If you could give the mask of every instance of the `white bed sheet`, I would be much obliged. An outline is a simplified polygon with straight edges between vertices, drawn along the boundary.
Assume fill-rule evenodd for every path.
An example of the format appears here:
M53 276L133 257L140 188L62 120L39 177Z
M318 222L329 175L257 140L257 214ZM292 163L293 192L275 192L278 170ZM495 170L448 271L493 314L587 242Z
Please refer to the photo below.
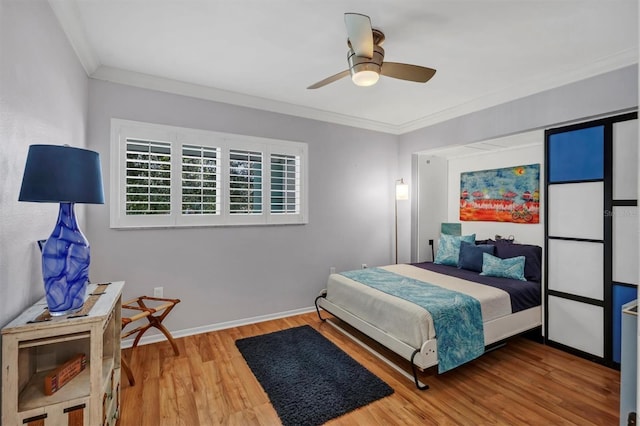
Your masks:
M334 304L403 342L415 348L420 348L425 341L436 338L433 321L428 311L413 303L377 290L338 274L333 274L328 278L326 299ZM411 278L436 285L472 296L480 302L483 322L487 322L512 314L510 297L508 293L496 288L437 273L410 265L386 265L383 269Z

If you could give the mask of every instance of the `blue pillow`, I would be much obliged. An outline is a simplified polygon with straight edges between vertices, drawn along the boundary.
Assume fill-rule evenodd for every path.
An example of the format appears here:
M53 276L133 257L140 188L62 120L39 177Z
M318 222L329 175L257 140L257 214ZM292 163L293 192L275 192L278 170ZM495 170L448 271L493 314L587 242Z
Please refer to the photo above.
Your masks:
M487 253L493 255L495 250L495 245L476 245L463 241L461 241L459 256L459 260L457 266L460 269L464 269L478 272L482 272L483 258L483 253Z
M475 234L463 236L456 236L444 234L441 234L439 241L438 248L434 262L436 264L448 265L457 267L459 258L460 244L463 241L473 244L475 241Z
M542 277L541 273L542 263L542 247L535 245L531 245L511 243L506 243L502 241L495 241L496 249L494 254L502 259L511 258L519 256L525 256L525 278L529 281L541 282Z
M482 271L479 275L508 278L526 281L524 276L525 258L524 256L520 256L504 259L491 255L487 253L483 253L483 258Z

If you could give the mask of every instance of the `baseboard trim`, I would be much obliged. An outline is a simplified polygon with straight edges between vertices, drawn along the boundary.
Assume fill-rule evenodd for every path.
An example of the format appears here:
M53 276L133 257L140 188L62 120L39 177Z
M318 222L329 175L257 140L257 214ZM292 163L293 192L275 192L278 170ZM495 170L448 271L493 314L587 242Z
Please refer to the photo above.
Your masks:
M315 312L315 306L302 308L288 311L270 314L213 324L181 330L172 331L173 338L178 338L231 328L273 320L307 313L311 312ZM161 332L156 334L146 335L141 338L138 345L145 345L167 340ZM134 338L121 341L121 348L127 348L132 347Z

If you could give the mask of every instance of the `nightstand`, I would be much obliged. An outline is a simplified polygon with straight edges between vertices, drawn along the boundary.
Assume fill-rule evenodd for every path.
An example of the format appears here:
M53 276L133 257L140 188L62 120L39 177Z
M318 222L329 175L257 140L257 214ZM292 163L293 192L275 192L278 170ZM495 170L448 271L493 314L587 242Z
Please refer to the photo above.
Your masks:
M44 298L33 305L2 329L2 425L83 425L87 426L114 425L119 415L121 354L120 343L121 321L121 297L124 281L99 285L93 284L88 287L88 297L82 310L74 314L58 317L49 317ZM46 396L44 388L45 377L79 354L86 356L86 367L76 375L78 369L65 377L58 377L60 383L65 383L54 393Z

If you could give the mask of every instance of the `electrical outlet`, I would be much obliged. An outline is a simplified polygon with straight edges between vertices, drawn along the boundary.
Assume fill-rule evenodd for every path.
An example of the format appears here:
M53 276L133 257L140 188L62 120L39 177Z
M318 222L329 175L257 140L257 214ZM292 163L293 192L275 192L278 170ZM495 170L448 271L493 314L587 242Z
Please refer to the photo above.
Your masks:
M361 266L362 269L366 269L368 268L367 264L363 263Z
M335 274L336 272L336 271L335 267L330 267L330 274Z
M429 239L428 242L429 246L433 246L434 242L434 241L433 239Z
M153 290L154 297L162 298L163 296L163 287L155 287Z

